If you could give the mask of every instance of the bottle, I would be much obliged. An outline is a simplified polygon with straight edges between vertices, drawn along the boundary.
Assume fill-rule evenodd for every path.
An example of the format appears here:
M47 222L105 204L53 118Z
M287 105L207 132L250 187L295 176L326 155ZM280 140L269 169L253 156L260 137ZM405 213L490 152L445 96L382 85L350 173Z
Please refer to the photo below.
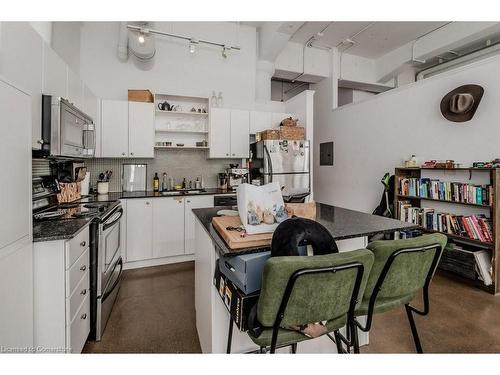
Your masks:
M219 92L219 94L217 100L217 107L218 107L222 108L223 106L223 101L222 92Z
M158 192L159 190L159 180L158 173L155 173L155 175L153 179L153 190L154 192Z
M197 189L201 189L201 182L200 182L198 177L197 176L195 183L195 188Z
M168 184L167 173L165 172L163 173L162 184L162 191L167 191L168 189Z
M169 190L174 190L175 186L175 182L173 178L171 176L169 179Z
M212 94L210 102L211 102L211 106L213 107L217 107L218 105L217 97L215 91L212 91Z
M184 178L182 184L182 189L186 189L186 178Z

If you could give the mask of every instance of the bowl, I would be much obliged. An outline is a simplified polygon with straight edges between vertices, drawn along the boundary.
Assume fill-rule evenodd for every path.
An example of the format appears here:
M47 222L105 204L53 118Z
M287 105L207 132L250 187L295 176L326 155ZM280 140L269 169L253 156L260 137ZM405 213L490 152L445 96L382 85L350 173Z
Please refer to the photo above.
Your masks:
M181 147L185 146L184 145L184 143L177 143L176 146Z

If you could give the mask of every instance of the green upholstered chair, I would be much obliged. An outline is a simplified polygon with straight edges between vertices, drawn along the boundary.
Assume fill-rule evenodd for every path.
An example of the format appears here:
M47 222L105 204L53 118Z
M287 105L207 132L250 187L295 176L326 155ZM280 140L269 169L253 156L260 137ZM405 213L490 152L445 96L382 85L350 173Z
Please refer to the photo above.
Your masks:
M426 316L429 312L429 302L428 289L442 253L448 238L442 234L436 233L403 240L385 240L375 241L369 244L368 248L374 253L375 259L361 302L356 309L355 316L367 316L367 323L363 327L355 317L355 325L365 332L370 330L374 314L381 313L404 306L406 311L415 345L418 353L422 353L422 348L414 320L413 313ZM422 289L424 306L423 310L419 310L410 305L416 293ZM354 336L358 332L354 330Z
M288 346L292 346L292 353L296 352L297 343L311 338L299 332L288 328L314 322L327 321L326 327L328 332L333 332L338 350L342 348L340 340L345 338L338 330L347 324L351 328L354 324L354 311L357 301L363 293L374 258L373 254L365 248L349 252L312 256L292 256L272 257L266 262L263 273L261 293L257 304L256 317L261 326L258 334L251 330L247 334L260 349L260 353L268 350L273 354L276 348ZM230 322L227 351L229 354L231 349L232 322Z

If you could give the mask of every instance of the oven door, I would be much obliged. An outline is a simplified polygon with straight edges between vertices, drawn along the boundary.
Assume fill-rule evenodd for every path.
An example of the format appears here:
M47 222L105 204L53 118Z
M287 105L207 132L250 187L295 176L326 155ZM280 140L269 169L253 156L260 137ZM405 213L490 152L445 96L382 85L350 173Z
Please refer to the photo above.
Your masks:
M113 273L113 268L120 254L121 223L121 218L123 214L123 210L120 206L114 213L102 223L99 226L99 251L98 274L97 293L98 297L104 293L104 289L108 284Z
M123 268L123 261L120 255L117 260L113 264L113 265L108 283L105 287L101 296L97 298L96 331L96 341L100 341L110 315L119 290L121 283Z

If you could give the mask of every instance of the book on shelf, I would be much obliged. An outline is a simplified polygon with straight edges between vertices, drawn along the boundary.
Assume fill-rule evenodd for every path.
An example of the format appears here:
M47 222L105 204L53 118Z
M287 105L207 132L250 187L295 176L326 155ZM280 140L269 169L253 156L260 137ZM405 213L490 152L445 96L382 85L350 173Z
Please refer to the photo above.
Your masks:
M491 205L493 190L491 185L478 185L455 182L440 181L435 179L425 178L420 178L398 177L398 189L400 195L427 198L448 201L474 204L481 205Z
M399 219L403 221L419 225L426 229L476 240L487 243L493 243L492 224L491 220L484 215L461 215L439 212L432 208L413 207L409 200L398 201L397 212Z

